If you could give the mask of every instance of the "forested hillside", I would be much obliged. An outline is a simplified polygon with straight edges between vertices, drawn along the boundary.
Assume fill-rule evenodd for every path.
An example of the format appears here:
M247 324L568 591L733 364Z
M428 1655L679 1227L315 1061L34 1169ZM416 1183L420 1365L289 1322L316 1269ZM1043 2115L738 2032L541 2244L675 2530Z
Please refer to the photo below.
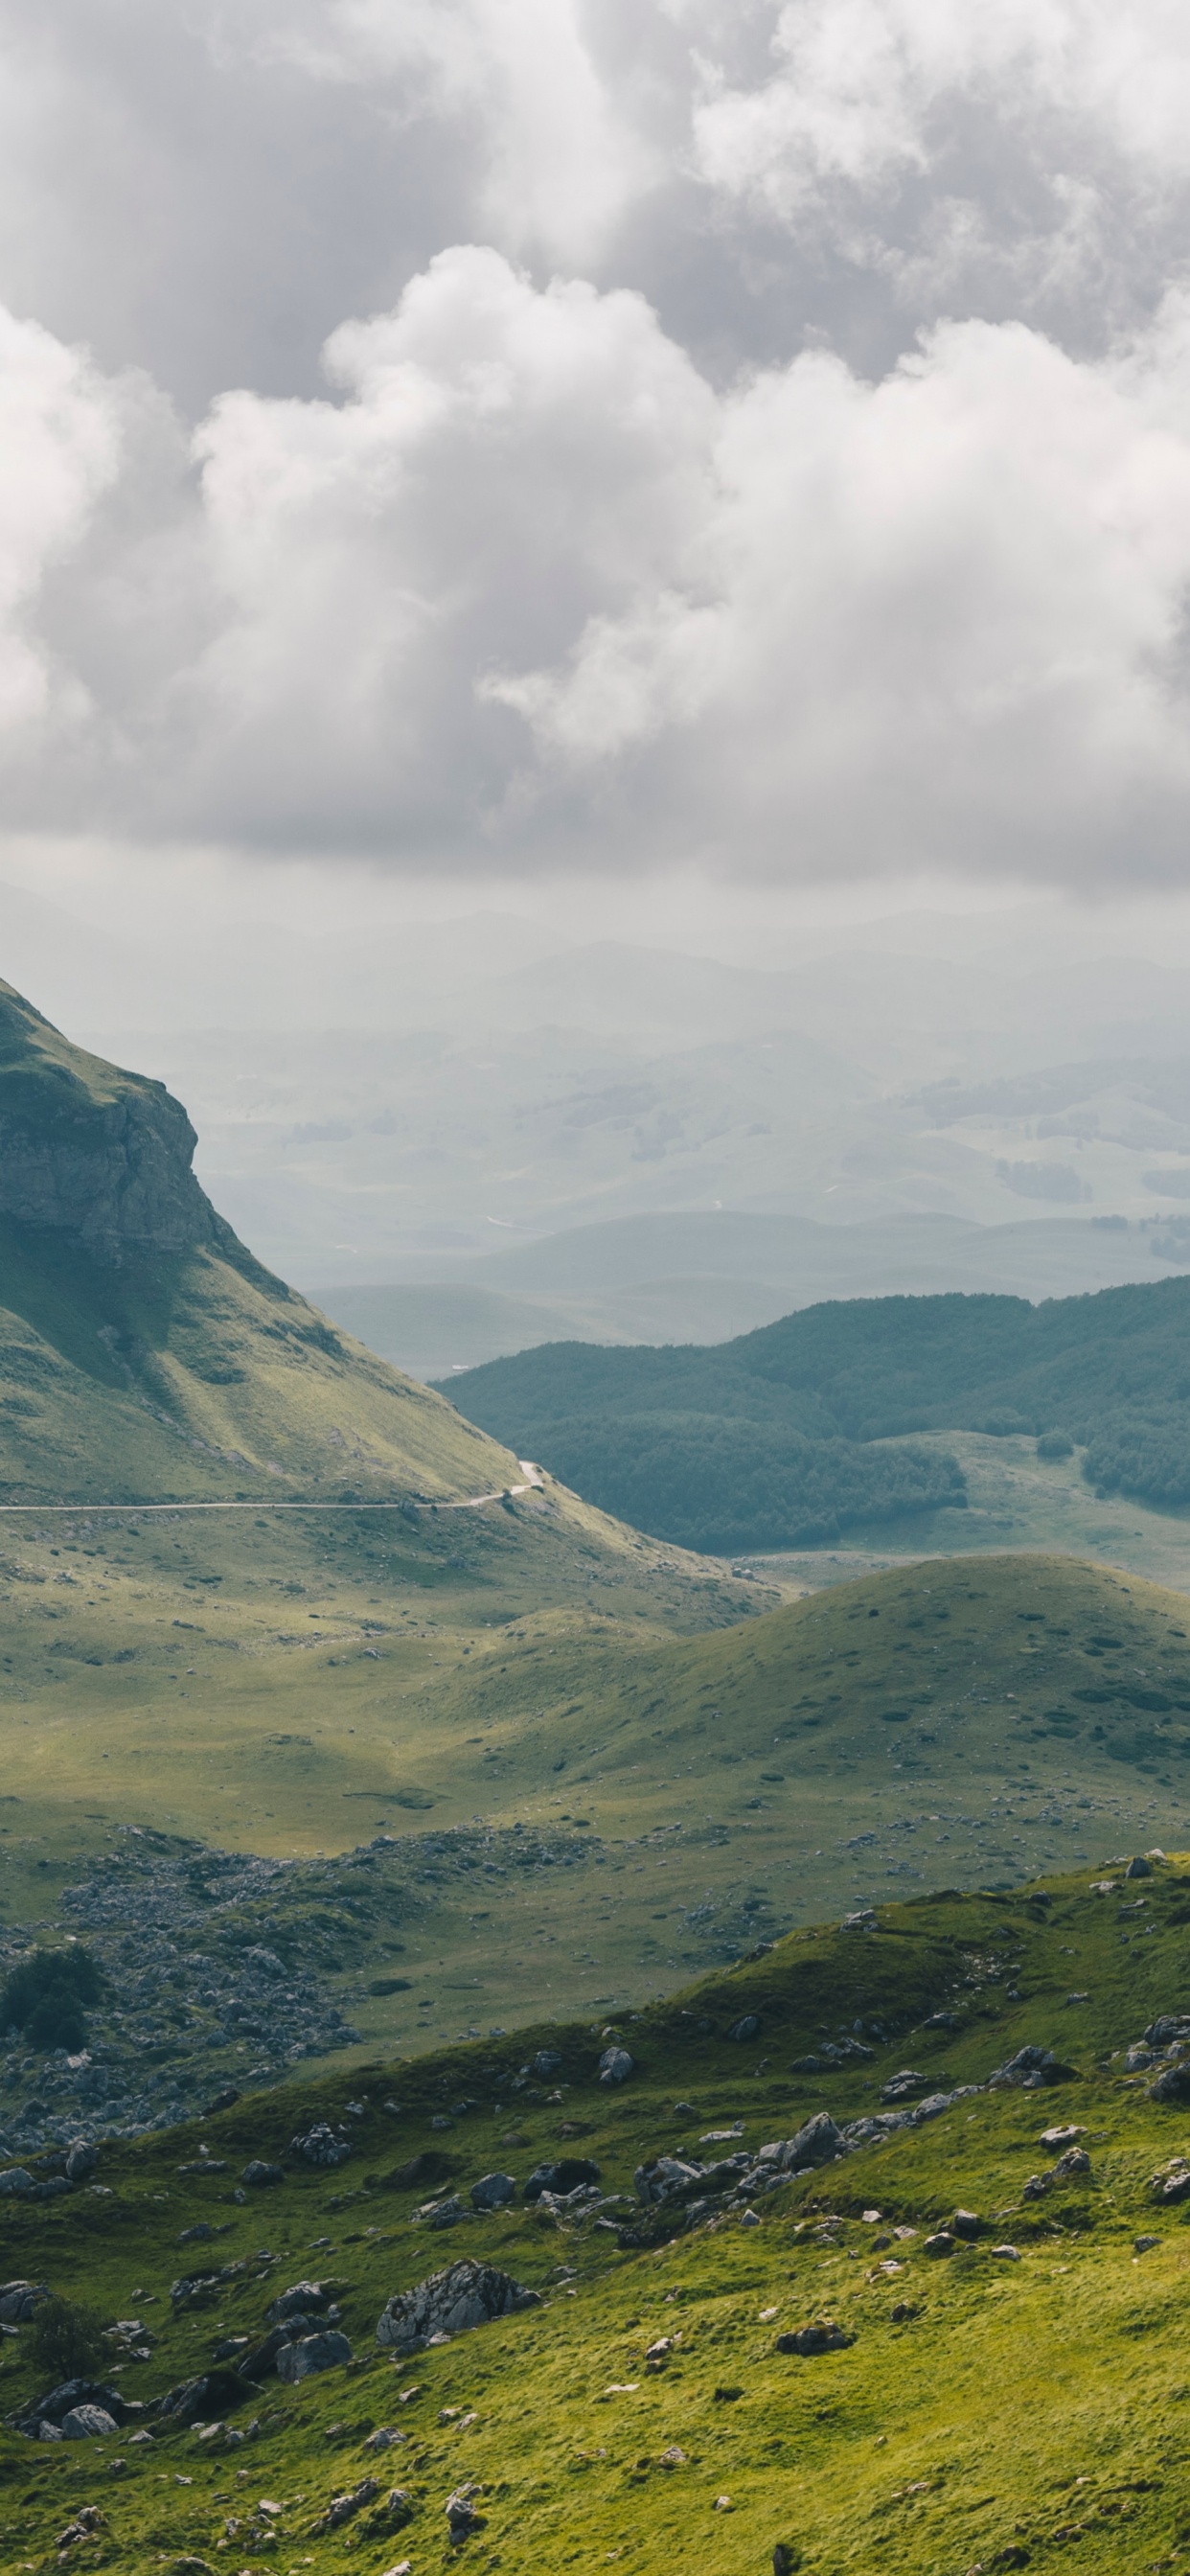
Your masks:
M574 1343L550 1345L457 1376L448 1391L468 1418L523 1455L532 1455L592 1500L676 1542L727 1549L816 1543L852 1527L964 1500L958 1464L907 1440L915 1432L957 1430L1048 1435L1085 1450L1084 1473L1099 1492L1125 1491L1162 1509L1190 1503L1190 1279L1174 1279L1040 1304L989 1294L826 1302L719 1347L615 1350Z

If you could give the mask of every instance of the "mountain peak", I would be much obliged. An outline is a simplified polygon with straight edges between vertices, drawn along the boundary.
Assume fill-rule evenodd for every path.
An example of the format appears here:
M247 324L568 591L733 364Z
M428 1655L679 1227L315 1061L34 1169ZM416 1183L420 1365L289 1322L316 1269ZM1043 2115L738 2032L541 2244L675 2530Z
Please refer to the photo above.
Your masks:
M181 1104L158 1082L121 1070L73 1045L12 987L0 981L0 1214L72 1237L98 1257L118 1264L126 1250L173 1255L222 1239L226 1231L192 1171L197 1136Z

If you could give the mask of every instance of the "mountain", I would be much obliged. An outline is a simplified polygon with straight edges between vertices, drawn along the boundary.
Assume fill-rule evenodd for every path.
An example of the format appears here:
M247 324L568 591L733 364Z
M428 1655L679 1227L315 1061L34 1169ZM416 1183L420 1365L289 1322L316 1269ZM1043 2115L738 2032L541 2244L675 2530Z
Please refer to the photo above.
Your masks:
M1045 1435L1085 1450L1084 1473L1098 1491L1127 1493L1167 1510L1190 1502L1190 1280L1180 1277L1031 1306L1022 1299L994 1296L895 1297L821 1304L718 1347L603 1349L580 1343L550 1345L452 1377L450 1398L493 1436L518 1444L598 1504L681 1544L739 1550L811 1544L879 1518L886 1522L964 1500L961 1469L942 1451L917 1447L904 1435L964 1430Z
M327 1320L256 1261L213 1207L191 1170L196 1137L181 1105L158 1083L127 1073L73 1046L12 988L0 985L0 1490L10 1501L336 1495L456 1497L517 1482L517 1463L424 1387L400 1376Z
M236 2569L281 2566L501 2565L513 2576L556 2576L572 2565L789 2571L1083 2568L1104 2576L1180 2566L1185 2547L1185 2067L1180 2062L1190 1891L1185 1863L1139 1856L999 1894L942 1892L807 1929L619 2024L559 2021L403 2063L392 2055L232 2101L187 2127L101 2143L92 2173L64 2173L61 2150L0 2175L0 2275L10 2288L0 2500L7 2564ZM403 2324L407 2293L453 2269L452 2297L478 2289L474 2307ZM64 2389L52 2337L90 2336L85 2389ZM79 2400L103 2411L47 2439ZM38 2317L46 2288L72 2304Z

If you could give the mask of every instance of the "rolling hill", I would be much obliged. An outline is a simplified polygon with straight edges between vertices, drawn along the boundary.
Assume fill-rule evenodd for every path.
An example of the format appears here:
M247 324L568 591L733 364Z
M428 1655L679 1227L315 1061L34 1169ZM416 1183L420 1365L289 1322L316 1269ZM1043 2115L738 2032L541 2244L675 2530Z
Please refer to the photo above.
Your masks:
M492 1435L527 1450L602 1506L681 1544L735 1550L813 1545L876 1520L904 1519L964 1499L962 1469L944 1450L916 1446L908 1434L947 1431L1053 1434L1085 1449L1084 1473L1099 1492L1126 1492L1166 1510L1190 1503L1190 1279L1172 1279L1031 1305L1019 1298L973 1295L880 1298L818 1305L717 1348L607 1350L572 1342L546 1346L450 1378L450 1399Z

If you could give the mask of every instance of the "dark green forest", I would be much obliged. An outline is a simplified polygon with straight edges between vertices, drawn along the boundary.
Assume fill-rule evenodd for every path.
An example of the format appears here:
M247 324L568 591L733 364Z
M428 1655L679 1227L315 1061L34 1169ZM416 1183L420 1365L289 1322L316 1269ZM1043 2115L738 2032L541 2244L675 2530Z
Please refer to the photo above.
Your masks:
M914 1445L913 1433L966 1429L991 1433L1065 1434L1082 1453L1083 1473L1100 1494L1125 1493L1165 1509L1190 1505L1190 1278L1182 1277L1033 1305L1010 1296L954 1294L823 1303L723 1345L613 1349L582 1343L550 1344L455 1376L443 1390L469 1419L607 1509L671 1541L725 1552L823 1543L849 1529L965 1500L958 1463Z

